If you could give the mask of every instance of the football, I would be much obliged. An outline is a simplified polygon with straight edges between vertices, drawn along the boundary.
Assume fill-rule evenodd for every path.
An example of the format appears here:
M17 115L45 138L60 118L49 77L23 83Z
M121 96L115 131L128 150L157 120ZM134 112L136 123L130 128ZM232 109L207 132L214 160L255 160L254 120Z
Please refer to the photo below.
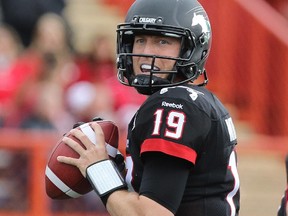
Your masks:
M62 138L56 145L52 151L47 163L45 173L45 178L46 192L49 197L53 199L63 199L76 198L85 194L91 191L92 189L88 180L85 178L83 176L77 167L66 164L61 163L57 161L57 156L66 156L70 157L79 158L79 155L62 141ZM100 120L96 122L101 126L104 133L106 145L106 148L110 158L115 158L118 152L118 145L119 135L118 128L112 121L104 120ZM91 122L88 122L81 125L76 128L82 131L90 140L92 142L96 145L96 136L91 126ZM85 148L83 144L77 139L73 137L68 133L63 136L68 136L77 142L84 148Z

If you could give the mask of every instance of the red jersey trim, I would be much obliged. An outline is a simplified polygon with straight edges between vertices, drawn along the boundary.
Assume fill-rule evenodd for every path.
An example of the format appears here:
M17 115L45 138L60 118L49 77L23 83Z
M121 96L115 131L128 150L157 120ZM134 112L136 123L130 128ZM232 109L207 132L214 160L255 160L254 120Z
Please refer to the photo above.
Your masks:
M160 152L176 157L184 159L195 164L197 153L192 149L186 146L182 145L176 143L161 139L146 139L142 145L141 150L141 154L145 152L149 152L156 151Z

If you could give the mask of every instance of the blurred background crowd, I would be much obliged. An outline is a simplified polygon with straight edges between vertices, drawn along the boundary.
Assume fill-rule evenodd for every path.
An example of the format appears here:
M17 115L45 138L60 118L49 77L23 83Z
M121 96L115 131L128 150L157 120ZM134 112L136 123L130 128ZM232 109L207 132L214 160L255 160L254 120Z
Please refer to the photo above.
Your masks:
M70 0L0 0L0 129L43 130L53 131L58 134L63 134L72 128L73 124L80 121L88 121L97 116L115 121L120 130L121 134L125 134L128 121L146 98L136 93L133 88L123 87L118 81L116 76L115 37L116 24L123 21L125 12L132 1L122 1L122 7L116 7L111 0L106 0L108 6L104 4L105 0L88 0L84 1ZM30 206L27 199L29 176L28 164L29 152L18 152L0 148L0 209L25 211ZM87 196L83 199L53 203L53 210L58 211L76 210L81 211L95 211L104 208L97 205ZM265 0L268 4L284 18L288 20L288 0ZM16 167L23 167L19 172ZM231 107L231 111L234 112L235 107ZM93 26L96 21L99 25Z
M143 101L143 97L136 95L133 89L120 87L116 78L115 55L115 47L110 36L100 32L95 32L95 36L90 36L86 50L77 50L73 43L73 30L64 14L66 2L59 0L46 1L42 0L2 0L2 22L0 30L0 83L0 111L1 127L16 127L24 129L53 129L64 133L77 121L88 121L97 116L114 120L122 128L126 124L130 117L128 113L134 113L135 109Z

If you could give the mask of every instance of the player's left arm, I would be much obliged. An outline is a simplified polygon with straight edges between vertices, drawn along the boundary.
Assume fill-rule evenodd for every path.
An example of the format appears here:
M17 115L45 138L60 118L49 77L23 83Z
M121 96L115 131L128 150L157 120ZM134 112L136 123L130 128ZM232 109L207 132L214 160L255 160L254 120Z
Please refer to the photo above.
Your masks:
M108 212L113 216L140 216L144 215L151 216L159 215L164 216L173 216L174 214L166 208L161 205L153 200L145 196L139 194L135 192L129 192L121 190L115 192L110 195L106 206Z
M144 162L144 169L139 194L141 195L136 194L141 201L139 206L134 199L129 200L134 207L145 208L149 209L143 209L137 214L135 211L135 215L141 215L144 213L150 215L171 215L171 212L175 214L180 205L186 186L187 181L192 165L191 163L182 159L171 156L158 152L149 152L141 156ZM109 212L118 215L122 208L123 208L127 208L125 203L119 203L121 196L125 196L125 192L122 191L111 194L106 205ZM125 209L122 210L125 212Z

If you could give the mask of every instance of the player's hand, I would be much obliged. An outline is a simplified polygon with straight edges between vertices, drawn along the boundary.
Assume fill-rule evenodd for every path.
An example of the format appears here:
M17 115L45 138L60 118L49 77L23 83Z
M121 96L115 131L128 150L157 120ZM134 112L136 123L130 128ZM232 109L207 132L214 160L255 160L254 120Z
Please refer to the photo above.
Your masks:
M73 129L70 131L71 135L72 135L76 138L84 145L86 149L82 148L77 142L70 138L65 136L62 139L62 141L79 154L80 158L74 158L62 156L58 156L57 159L59 162L71 165L78 167L83 176L86 177L86 170L88 166L96 162L102 160L107 159L109 158L107 152L105 143L104 134L101 127L97 122L93 122L92 124L92 128L94 129L96 136L96 145L93 144L89 139L82 131L77 129Z

